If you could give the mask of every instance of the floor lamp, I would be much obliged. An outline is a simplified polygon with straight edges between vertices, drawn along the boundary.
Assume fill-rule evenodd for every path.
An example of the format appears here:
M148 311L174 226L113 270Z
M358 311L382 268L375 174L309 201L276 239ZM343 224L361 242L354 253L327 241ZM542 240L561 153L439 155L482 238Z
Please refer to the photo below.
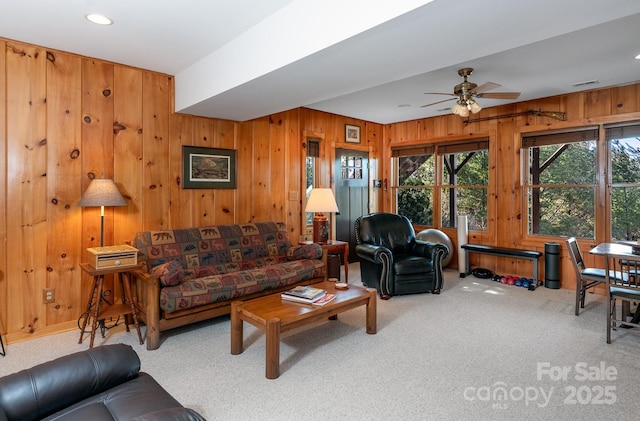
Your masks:
M313 222L313 243L327 244L329 237L329 225L328 220L324 213L335 212L339 212L338 207L333 192L330 188L316 188L312 189L306 205L305 212L314 212L315 214Z
M78 205L81 207L101 207L101 224L100 247L104 247L104 206L126 206L127 204L125 200L120 193L113 180L109 179L93 179L84 193Z

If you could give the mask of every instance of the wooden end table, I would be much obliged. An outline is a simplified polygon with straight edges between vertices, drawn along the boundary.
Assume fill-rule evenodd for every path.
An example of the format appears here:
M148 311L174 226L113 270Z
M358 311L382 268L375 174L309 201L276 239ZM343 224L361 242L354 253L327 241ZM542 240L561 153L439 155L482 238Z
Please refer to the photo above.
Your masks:
M349 246L349 242L335 240L331 240L326 243L319 243L323 250L326 255L342 255L342 258L344 266L345 279L345 283L348 283L348 268ZM299 245L308 244L314 243L310 241L302 241L298 243Z
M377 293L375 289L351 286L346 290L335 290L333 282L323 282L312 286L325 289L330 293L335 293L336 297L333 301L323 306L316 306L283 300L278 293L244 302L240 301L233 302L231 306L231 355L237 355L243 353L243 322L247 322L255 326L266 334L266 365L265 370L266 378L271 379L278 378L280 373L280 333L311 323L333 317L342 312L364 305L366 306L366 333L371 334L377 333L377 324L376 307Z
M86 316L83 321L81 329L80 338L78 344L82 343L88 319L91 317L92 321L89 348L93 347L95 335L98 325L99 320L104 320L112 317L125 316L125 324L127 332L129 331L129 324L126 317L131 314L136 328L141 346L144 342L141 333L137 316L137 312L132 298L131 285L131 275L130 271L141 269L142 265L121 266L104 269L97 269L85 262L80 265L81 269L93 278L93 284L91 293L88 302ZM120 282L121 288L121 303L116 303L104 308L102 306L102 300L104 284L104 275L115 274Z

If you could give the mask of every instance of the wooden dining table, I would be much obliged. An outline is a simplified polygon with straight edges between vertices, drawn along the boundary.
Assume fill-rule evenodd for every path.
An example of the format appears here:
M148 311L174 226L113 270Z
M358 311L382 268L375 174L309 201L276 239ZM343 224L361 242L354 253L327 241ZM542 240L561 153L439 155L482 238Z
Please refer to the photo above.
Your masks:
M607 288L607 300L610 300L610 271L623 273L623 266L629 267L633 266L636 272L640 263L640 254L634 253L634 249L629 243L623 242L616 243L600 243L589 251L589 254L605 256L605 273ZM629 322L636 323L640 323L640 305ZM623 302L622 312L627 315L630 311L629 302ZM607 339L607 343L610 343L609 331L608 329ZM608 319L607 323L611 323Z

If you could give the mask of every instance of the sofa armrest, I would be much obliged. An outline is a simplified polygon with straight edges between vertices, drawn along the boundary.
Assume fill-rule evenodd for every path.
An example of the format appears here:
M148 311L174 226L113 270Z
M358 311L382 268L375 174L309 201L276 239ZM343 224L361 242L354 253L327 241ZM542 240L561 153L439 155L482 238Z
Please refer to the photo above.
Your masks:
M137 377L140 369L140 360L135 351L128 345L114 344L94 348L62 357L4 377L0 379L0 406L7 419L34 420L43 418L86 398L102 392Z
M319 244L313 243L311 244L303 244L290 247L287 251L287 260L293 261L291 260L314 259L321 259L323 254L323 249Z
M150 274L144 271L137 270L131 272L133 285L132 286L133 293L137 298L138 315L147 326L146 333L146 344L148 350L153 350L159 348L160 328L160 318L161 314L160 307L160 292L161 286L159 276Z
M177 407L173 408L165 409L150 413L134 418L134 421L206 421L205 418L195 411L189 408L181 407Z

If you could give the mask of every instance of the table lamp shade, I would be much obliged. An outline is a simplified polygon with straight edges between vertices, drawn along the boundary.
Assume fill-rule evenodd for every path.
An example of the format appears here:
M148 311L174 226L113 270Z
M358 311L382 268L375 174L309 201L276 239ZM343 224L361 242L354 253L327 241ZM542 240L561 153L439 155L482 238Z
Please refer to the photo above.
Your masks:
M109 179L93 179L79 201L78 206L83 207L101 207L101 226L100 247L104 246L104 206L126 206L127 204L125 200L119 191L113 180Z
M329 227L328 220L324 213L335 212L339 212L338 207L333 192L330 188L315 188L311 190L311 192L304 212L314 212L315 214L313 223L314 231L313 242L324 244L328 242L329 232Z
M78 205L82 207L115 206L126 206L127 204L125 200L119 191L113 180L109 179L93 179L82 196Z

